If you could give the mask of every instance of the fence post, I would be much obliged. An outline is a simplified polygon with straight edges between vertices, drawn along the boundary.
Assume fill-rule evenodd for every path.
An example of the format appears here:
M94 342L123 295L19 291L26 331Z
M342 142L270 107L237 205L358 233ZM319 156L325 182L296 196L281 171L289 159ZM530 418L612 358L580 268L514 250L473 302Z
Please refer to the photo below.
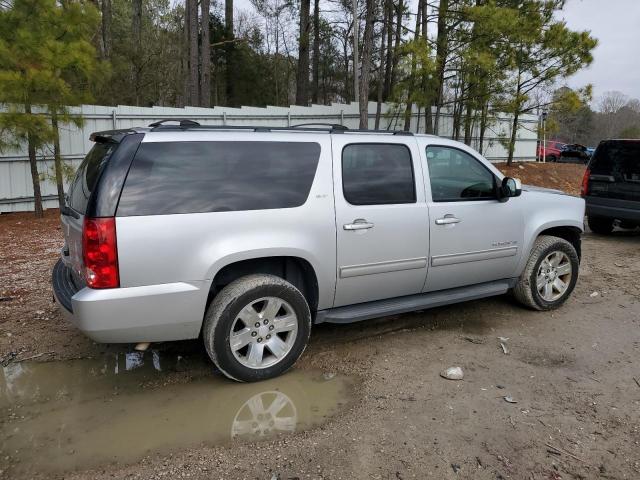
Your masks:
M112 109L112 125L114 130L117 129L117 116L115 108L113 111Z

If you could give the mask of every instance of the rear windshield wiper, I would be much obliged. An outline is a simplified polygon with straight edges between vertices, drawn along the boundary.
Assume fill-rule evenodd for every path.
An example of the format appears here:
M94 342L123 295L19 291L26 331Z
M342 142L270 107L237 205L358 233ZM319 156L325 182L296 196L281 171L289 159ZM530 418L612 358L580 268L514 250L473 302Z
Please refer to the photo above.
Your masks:
M80 215L71 208L65 205L64 205L60 207L60 211L61 215L74 217L72 218L76 219L80 219Z

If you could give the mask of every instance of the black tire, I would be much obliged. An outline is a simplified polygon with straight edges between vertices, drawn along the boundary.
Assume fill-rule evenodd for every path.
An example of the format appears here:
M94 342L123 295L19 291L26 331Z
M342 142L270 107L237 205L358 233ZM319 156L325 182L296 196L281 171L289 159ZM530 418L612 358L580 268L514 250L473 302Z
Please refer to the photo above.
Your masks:
M265 274L254 274L237 279L225 287L212 301L205 315L203 330L203 339L208 355L221 372L231 379L242 382L250 382L263 380L279 376L291 368L302 354L308 342L311 330L311 315L307 301L300 291L288 282L279 277ZM273 365L253 368L245 365L236 358L230 344L230 338L235 321L242 309L265 297L273 297L285 301L292 309L297 319L297 332L289 351ZM271 354L267 346L267 355Z
M554 155L550 155L547 157L547 161L550 162L557 162L557 157Z
M604 235L611 234L614 228L614 219L603 217L592 216L588 216L587 222L590 229L595 233Z
M575 248L567 241L557 237L543 235L537 238L531 251L528 261L522 274L513 290L514 297L523 305L535 310L543 311L555 309L561 306L571 294L577 282L579 269L579 259ZM568 286L562 295L554 301L548 301L544 299L536 287L538 273L542 263L545 258L552 253L558 251L564 253L568 258L571 265L571 277L568 283Z

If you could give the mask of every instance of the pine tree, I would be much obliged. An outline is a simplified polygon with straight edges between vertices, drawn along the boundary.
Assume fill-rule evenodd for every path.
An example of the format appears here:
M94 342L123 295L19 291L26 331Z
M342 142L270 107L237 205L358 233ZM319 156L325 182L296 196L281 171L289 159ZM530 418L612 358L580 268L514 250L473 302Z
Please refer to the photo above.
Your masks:
M506 33L508 45L506 50L512 75L510 99L502 106L504 111L511 114L513 119L510 137L508 143L508 164L512 164L520 116L536 107L530 103L530 96L536 90L557 80L569 76L592 62L592 52L597 45L597 40L590 35L588 31L571 31L563 21L557 19L555 15L564 2L560 0L502 0L503 6L511 9L514 15L513 27Z
M5 105L6 110L0 117L0 131L4 138L0 144L27 145L34 193L35 213L38 218L43 215L39 175L37 167L37 150L52 142L57 153L56 164L56 175L59 191L59 199L63 199L62 184L62 166L56 139L58 124L76 121L66 106L89 100L87 89L87 80L94 80L98 69L95 49L90 40L99 25L99 19L96 9L89 3L65 3L64 7L56 4L55 0L16 0L10 9L0 11L0 103ZM47 111L52 115L51 121L44 115Z

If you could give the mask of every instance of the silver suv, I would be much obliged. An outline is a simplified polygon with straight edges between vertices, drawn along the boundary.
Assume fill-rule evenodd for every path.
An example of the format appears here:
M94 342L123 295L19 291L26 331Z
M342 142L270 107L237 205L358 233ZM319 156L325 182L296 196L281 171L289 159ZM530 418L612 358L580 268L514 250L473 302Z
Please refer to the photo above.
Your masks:
M339 127L211 127L184 120L177 124L162 121L145 128L94 133L95 144L78 170L61 215L66 244L53 272L54 296L72 322L96 342L155 342L201 338L211 359L226 376L239 381L255 381L280 375L294 364L306 347L313 323L346 323L512 292L521 303L538 311L558 308L572 292L577 281L585 201L556 191L520 186L519 181L503 176L494 166L466 145L439 137L396 132L352 131Z

